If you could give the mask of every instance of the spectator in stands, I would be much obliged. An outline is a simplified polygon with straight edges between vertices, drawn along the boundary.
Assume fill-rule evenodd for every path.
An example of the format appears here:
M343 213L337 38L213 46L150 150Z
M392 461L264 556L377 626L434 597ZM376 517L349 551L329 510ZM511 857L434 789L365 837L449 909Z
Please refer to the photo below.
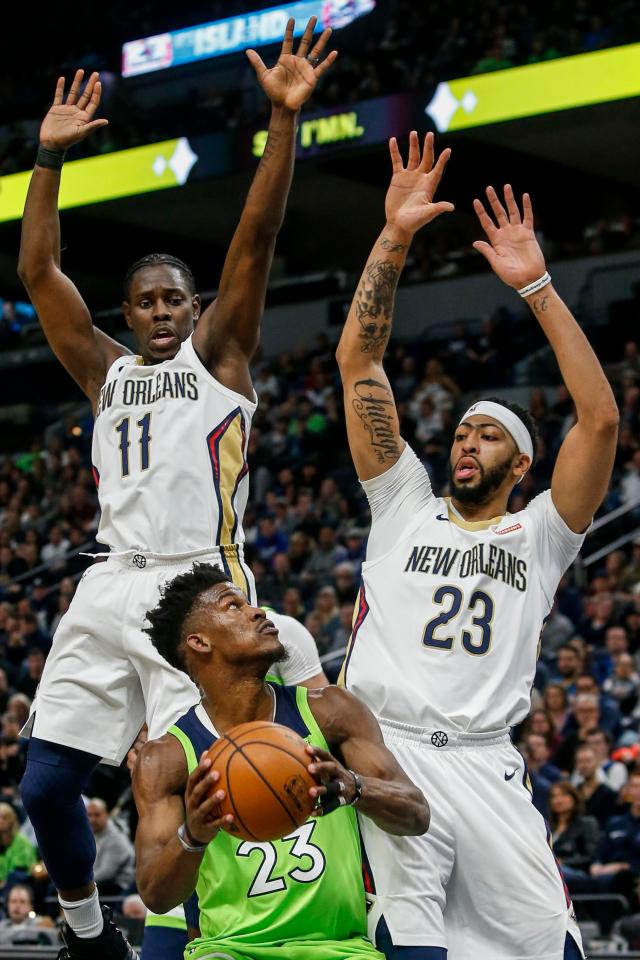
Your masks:
M630 560L623 570L620 580L620 590L624 593L631 593L633 589L640 581L640 537L636 537L632 542L632 554Z
M523 745L523 751L527 764L527 769L531 780L533 803L543 816L548 817L548 804L551 785L563 778L563 773L550 762L550 749L545 737L538 734L530 734L526 739Z
M303 570L302 578L309 589L329 580L331 571L339 563L346 558L346 550L336 542L336 532L334 528L328 525L323 525L319 531L317 545L313 550Z
M598 822L593 816L585 815L583 801L575 786L565 780L552 784L549 797L550 813L549 817L554 853L561 866L565 880L572 893L580 892L589 886L589 870L597 853L600 836L600 830Z
M558 609L557 603L555 601L545 622L541 636L540 657L547 661L552 660L560 648L565 645L575 632L575 627L572 621Z
M44 654L40 648L33 647L28 650L27 656L22 668L21 674L16 685L16 689L30 698L33 699L44 670L45 658Z
M40 554L41 561L46 564L50 572L54 574L65 570L65 556L70 547L70 540L64 537L60 525L54 525L49 532L48 542L43 547Z
M32 892L28 886L21 884L16 884L11 889L7 897L6 903L7 917L0 921L0 946L10 945L41 944L45 945L58 942L58 935L50 918L37 916L34 909Z
M8 736L3 733L0 737L0 801L5 802L13 802L18 795L18 788L26 766L26 757L17 736Z
M38 860L35 846L19 831L19 822L15 809L9 803L0 803L0 886L8 890L14 883L25 881Z
M576 751L579 746L586 743L588 732L600 725L600 711L597 695L583 693L576 696L572 705L571 714L561 742L553 756L553 761L559 768L568 773L573 769Z
M571 716L566 689L562 684L554 683L549 683L544 691L543 700L543 707L552 722L555 735L558 745L562 737L563 732Z
M598 681L600 685L613 673L615 662L619 654L628 653L629 643L625 626L609 626L605 633L604 649L594 652L594 666Z
M568 644L564 644L557 650L556 667L557 675L553 681L563 687L569 698L575 694L575 684L582 671L582 666L580 656L574 647Z
M598 765L598 770L603 782L611 789L618 794L628 779L628 770L624 763L614 761L611 757L613 742L611 736L604 729L595 728L587 733L587 743L594 751Z
M96 844L96 858L94 868L94 878L102 895L117 895L128 889L133 882L135 870L135 859L133 845L123 831L118 828L110 817L106 804L101 798L92 798L87 805L87 812Z
M632 505L640 502L640 450L637 450L632 457L624 466L624 475L620 483L620 494L623 504L628 505Z
M602 688L604 693L614 698L618 703L622 714L631 715L637 704L640 691L640 675L637 670L633 657L628 653L620 653L614 660L613 673L604 682Z
M586 743L577 748L575 756L575 768L572 779L584 804L586 814L595 817L602 828L609 818L616 812L617 800L617 793L606 785L594 749Z
M600 845L594 862L591 867L592 889L600 893L619 893L626 896L633 908L637 908L637 898L635 890L640 871L640 771L632 771L625 789L629 800L629 810L611 817L606 823Z
M620 725L620 711L616 700L603 692L592 674L585 673L576 680L576 698L582 695L593 697L597 700L599 715L599 726L606 730L613 735L617 735Z

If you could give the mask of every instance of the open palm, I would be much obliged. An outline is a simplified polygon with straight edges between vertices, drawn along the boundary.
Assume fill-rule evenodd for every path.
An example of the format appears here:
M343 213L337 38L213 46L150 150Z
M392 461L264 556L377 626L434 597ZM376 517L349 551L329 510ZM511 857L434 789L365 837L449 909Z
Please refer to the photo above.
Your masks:
M295 22L292 18L288 21L279 59L272 68L268 69L255 50L247 50L247 55L256 73L260 84L274 106L280 106L292 111L297 111L309 99L319 79L330 67L337 57L337 51L332 51L320 62L322 54L331 34L331 29L325 29L309 54L308 52L312 41L317 18L313 16L308 22L296 53L293 53L293 37Z
M84 74L84 70L77 70L65 103L64 99L65 77L58 78L53 104L43 120L40 130L40 145L55 150L65 150L84 139L93 131L108 124L106 119L93 120L101 99L101 86L98 73L92 73L81 94L82 81Z
M426 135L421 157L417 131L412 131L410 135L409 157L405 168L395 137L391 139L389 145L393 174L385 199L385 210L387 221L412 234L444 212L451 212L454 208L450 202L432 202L451 153L450 149L444 149L434 166L434 138L432 132Z
M486 194L497 224L488 213L480 200L474 200L474 208L488 241L476 241L473 245L488 261L499 278L512 287L519 289L540 278L545 272L545 260L534 231L533 211L529 195L525 193L522 200L523 212L522 218L511 187L508 183L504 188L505 208L501 204L493 187L487 187Z

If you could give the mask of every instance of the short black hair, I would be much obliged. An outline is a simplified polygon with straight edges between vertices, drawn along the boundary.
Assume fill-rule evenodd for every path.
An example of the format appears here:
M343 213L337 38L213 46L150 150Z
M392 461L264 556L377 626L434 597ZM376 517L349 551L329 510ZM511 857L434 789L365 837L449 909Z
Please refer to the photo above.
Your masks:
M152 253L141 258L129 267L125 275L123 283L124 295L127 300L130 294L130 288L133 277L138 271L147 267L151 267L162 264L166 264L175 268L180 271L192 295L196 294L196 286L195 279L191 270L182 260L169 254L157 253Z
M532 442L533 452L532 466L536 459L537 444L539 435L538 427L535 420L527 409L515 402L502 398L494 396L480 398L482 399L478 402L486 401L496 403L505 407L517 416L524 424L530 436Z
M187 673L182 644L184 623L191 612L199 595L219 583L230 582L230 577L224 570L209 563L195 563L190 571L178 575L161 589L161 598L155 608L147 612L146 616L151 626L144 628L156 649L170 665Z

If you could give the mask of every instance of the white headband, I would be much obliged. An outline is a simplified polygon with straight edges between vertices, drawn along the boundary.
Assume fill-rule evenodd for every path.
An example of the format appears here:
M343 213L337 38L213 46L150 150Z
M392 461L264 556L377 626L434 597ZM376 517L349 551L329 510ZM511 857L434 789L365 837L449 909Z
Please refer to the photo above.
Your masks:
M529 432L519 416L503 405L489 400L481 400L471 406L461 418L460 423L475 415L487 415L502 425L508 432L516 444L519 453L527 455L532 462L534 455L532 439Z

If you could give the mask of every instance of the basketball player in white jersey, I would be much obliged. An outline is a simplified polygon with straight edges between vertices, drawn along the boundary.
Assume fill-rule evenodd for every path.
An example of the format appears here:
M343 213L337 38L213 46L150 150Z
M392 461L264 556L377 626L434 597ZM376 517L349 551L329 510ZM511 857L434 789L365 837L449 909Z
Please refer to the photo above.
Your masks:
M278 63L269 70L254 50L247 54L272 105L268 140L222 270L217 300L202 313L191 270L173 256L151 255L134 264L125 277L124 316L137 341L137 356L97 329L79 292L60 268L60 230L57 200L65 151L108 121L94 118L102 94L97 73L82 87L82 71L77 72L65 101L63 77L58 81L53 105L42 123L38 154L24 213L19 270L52 349L90 400L96 417L92 452L102 514L97 538L109 548L109 559L88 569L54 639L29 725L32 738L21 792L44 860L57 888L66 920L65 938L68 957L133 957L132 950L110 922L104 923L92 874L95 846L81 799L82 787L99 759L119 765L146 718L151 739L157 736L199 696L180 671L169 669L143 632L145 613L157 602L159 586L203 556L223 567L248 596L253 595L252 577L242 561L242 518L248 491L246 452L251 419L256 403L248 366L257 346L267 280L292 178L297 115L321 76L335 59L335 51L322 58L330 32L326 30L312 48L315 19L310 20L297 50L293 53L293 19L288 23Z
M389 143L394 174L386 198L386 224L373 248L357 289L337 352L343 384L349 441L354 463L370 503L372 523L352 639L343 671L344 683L375 711L389 745L413 781L429 790L433 816L429 833L421 838L390 838L361 821L375 895L378 947L397 960L553 960L581 956L579 934L547 837L544 821L532 805L523 760L510 741L508 730L528 713L540 632L561 576L578 553L585 532L608 487L616 444L618 413L613 394L587 339L551 284L534 231L531 201L525 193L522 217L510 186L504 189L504 207L491 187L486 190L494 220L478 200L474 207L488 239L473 245L486 257L498 277L521 294L546 335L576 407L577 420L558 454L551 486L517 514L507 515L508 495L533 465L535 437L527 411L498 400L478 400L463 414L456 429L450 454L451 498L435 497L426 469L400 435L393 394L382 363L390 333L396 285L415 232L453 205L432 200L450 153L445 149L434 166L433 136L427 135L422 153L414 131L405 168L395 140Z

